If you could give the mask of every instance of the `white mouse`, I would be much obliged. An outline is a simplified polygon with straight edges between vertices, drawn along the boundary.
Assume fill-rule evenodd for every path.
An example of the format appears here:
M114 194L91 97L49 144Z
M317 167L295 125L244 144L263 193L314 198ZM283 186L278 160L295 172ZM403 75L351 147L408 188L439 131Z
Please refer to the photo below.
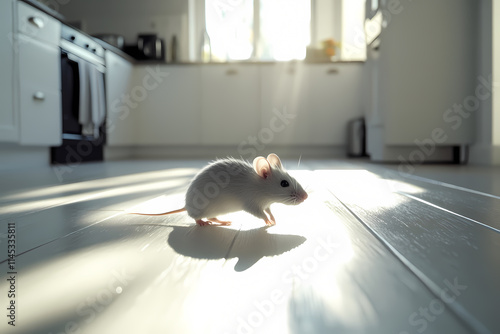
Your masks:
M242 210L264 220L267 225L275 225L276 221L270 210L270 204L277 203L296 205L307 199L308 195L299 183L285 171L278 156L272 153L268 155L267 159L263 157L256 157L253 161L253 166L246 161L229 158L217 160L204 167L192 180L187 191L185 199L185 207L181 209L159 214L145 214L154 216L177 213L185 211L201 226L217 223L223 225L231 225L230 221L220 221L217 216Z

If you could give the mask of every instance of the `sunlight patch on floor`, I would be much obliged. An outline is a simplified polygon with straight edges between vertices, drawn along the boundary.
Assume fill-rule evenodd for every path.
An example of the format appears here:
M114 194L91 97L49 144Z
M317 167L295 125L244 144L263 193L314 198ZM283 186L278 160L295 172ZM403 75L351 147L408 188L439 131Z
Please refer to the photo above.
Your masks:
M128 290L136 277L145 266L144 256L128 244L110 243L78 250L47 262L41 263L34 267L23 269L22 274L22 293L17 297L19 305L22 305L23 321L24 328L30 327L35 328L58 321L61 316L69 319L80 319L84 324L91 316L95 316L104 311L106 306L115 300L119 299L120 295ZM0 285L2 291L8 290L4 280ZM93 261L88 261L90 256Z
M60 185L46 187L39 189L24 191L17 194L0 197L0 201L10 201L36 199L48 197L61 197L65 194L78 192L79 194L87 192L94 193L96 189L102 190L106 188L130 186L138 183L142 183L152 185L157 182L163 182L162 180L168 181L177 178L184 179L188 176L189 180L198 170L193 168L175 168L158 171L139 173L113 177L109 177Z
M401 192L405 192L413 194L419 193L425 191L422 188L400 181L389 179L385 179L373 173L363 170L317 170L310 173L311 180L314 184L316 189L328 188L335 196L339 196L343 202L362 203L365 209L383 209L395 207L409 200L401 196L394 196L394 193Z
M9 214L26 212L39 210L57 206L80 202L110 198L126 195L134 194L138 194L155 190L166 190L173 188L185 186L189 182L190 178L178 178L173 180L148 182L149 183L140 183L132 185L127 185L104 190L91 190L83 193L77 192L69 195L62 193L53 197L44 199L34 199L23 202L4 206L0 212L3 214ZM96 207L94 208L89 208L89 210L97 210L102 208Z
M175 192L173 193L165 194L131 207L126 210L127 213L157 214L163 213L175 210L185 208L185 196L184 192Z

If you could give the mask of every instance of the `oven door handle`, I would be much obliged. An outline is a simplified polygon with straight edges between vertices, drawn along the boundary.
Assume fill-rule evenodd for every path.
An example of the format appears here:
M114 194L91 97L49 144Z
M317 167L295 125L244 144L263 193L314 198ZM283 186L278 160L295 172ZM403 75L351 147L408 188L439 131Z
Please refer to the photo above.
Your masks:
M80 63L80 61L85 61L95 67L99 71L103 73L106 71L104 66L103 65L87 61L87 60L77 56L70 53L67 53L67 55L68 59L76 63Z

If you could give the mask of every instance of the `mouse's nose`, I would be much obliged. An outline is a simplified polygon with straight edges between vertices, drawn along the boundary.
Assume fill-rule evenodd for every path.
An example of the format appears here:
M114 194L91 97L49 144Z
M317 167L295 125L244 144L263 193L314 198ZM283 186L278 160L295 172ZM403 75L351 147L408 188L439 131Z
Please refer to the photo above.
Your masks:
M308 194L305 192L304 192L301 197L301 200L304 201L308 198Z

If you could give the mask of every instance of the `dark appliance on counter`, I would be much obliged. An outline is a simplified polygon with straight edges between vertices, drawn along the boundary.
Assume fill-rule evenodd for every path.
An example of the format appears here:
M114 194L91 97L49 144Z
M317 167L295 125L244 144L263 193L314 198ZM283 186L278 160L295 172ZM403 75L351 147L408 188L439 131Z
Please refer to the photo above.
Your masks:
M71 27L63 25L61 33L61 84L62 106L62 145L51 149L51 163L56 164L72 165L88 161L103 161L103 146L105 142L105 122L106 116L105 85L105 70L104 49L91 37Z
M156 60L165 61L165 45L164 40L160 38L155 34L138 34L137 45L125 45L124 50L129 55L138 60Z

